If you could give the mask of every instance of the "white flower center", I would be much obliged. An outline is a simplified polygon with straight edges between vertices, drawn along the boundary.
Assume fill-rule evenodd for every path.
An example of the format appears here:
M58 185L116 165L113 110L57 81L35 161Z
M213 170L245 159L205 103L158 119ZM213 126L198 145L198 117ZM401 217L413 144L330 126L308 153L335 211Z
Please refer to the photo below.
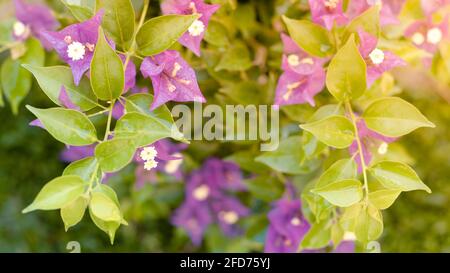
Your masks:
M224 222L231 225L236 223L238 221L239 217L237 213L233 211L221 211L219 214L221 218L222 218Z
M69 58L70 58L74 61L82 60L84 57L86 52L85 47L84 45L79 42L72 42L72 43L68 45L67 52Z
M205 200L209 195L210 190L208 186L206 185L202 185L198 187L193 191L193 196L196 200L201 201Z
M355 241L356 239L356 234L353 232L346 231L344 234L343 239L345 241Z
M180 165L182 164L183 160L182 158L179 159L171 160L167 162L164 168L165 172L171 174L175 173L179 168ZM183 156L179 153L176 153L172 155L174 156L179 157Z
M24 36L25 33L26 35L27 30L27 26L22 23L23 22L18 21L14 23L13 28L13 32L15 36L20 37Z
M171 75L172 77L176 77L177 73L181 70L182 67L181 66L178 62L175 62L174 65Z
M188 29L189 34L194 37L201 35L205 30L205 26L203 22L199 20L195 20Z
M298 55L294 54L290 54L287 58L288 64L291 66L296 66L300 64L300 59Z
M369 54L369 58L370 58L373 64L378 65L383 63L385 56L383 51L377 48L376 48Z
M301 60L301 63L304 64L308 64L312 65L314 64L314 60L311 58L305 58Z
M290 223L294 226L299 226L301 224L301 220L297 217L295 217L291 219Z
M189 8L193 11L191 12L195 14L196 12L197 14L197 9L195 3L194 2L190 2L189 4Z
M428 29L427 36L427 42L431 43L432 44L437 44L442 40L443 36L442 31L438 28L436 27L429 30Z
M388 149L388 144L386 142L382 142L378 148L378 154L383 155L387 153Z
M335 9L337 6L339 2L339 0L325 0L324 3L325 7L331 9Z
M148 146L150 147L146 147L141 151L140 156L144 161L153 160L154 160L157 155L157 152L154 146Z
M173 84L169 82L168 83L168 88L169 92L174 92L176 90L176 86Z
M413 43L417 45L421 45L425 42L425 38L423 34L418 32L417 32L413 34L412 39Z
M150 170L157 167L158 163L159 162L157 162L153 159L146 161L144 165L144 169L149 171Z

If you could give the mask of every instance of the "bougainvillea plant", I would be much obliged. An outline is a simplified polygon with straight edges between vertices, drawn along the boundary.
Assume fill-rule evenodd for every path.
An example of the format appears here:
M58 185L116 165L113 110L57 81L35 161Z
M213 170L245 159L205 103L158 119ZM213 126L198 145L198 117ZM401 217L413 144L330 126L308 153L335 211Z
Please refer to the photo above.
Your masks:
M215 239L209 230L216 225L222 237L243 237L259 244L257 250L269 252L336 252L367 251L367 245L379 239L383 232L383 211L389 208L402 193L417 190L432 191L398 153L402 137L422 127L436 127L414 105L400 97L391 71L411 65L428 69L433 76L449 83L449 55L447 1L391 0L338 0L272 1L263 8L259 1L241 2L233 0L176 0L148 1L112 0L58 1L47 6L41 1L14 0L15 19L8 23L1 50L9 53L1 68L1 84L4 95L16 114L34 79L54 105L51 109L26 105L36 118L29 124L40 128L67 146L60 156L62 160L69 163L63 173L46 184L23 213L39 210L59 210L66 230L76 225L88 214L93 223L108 235L112 244L119 226L128 224L127 214L109 180L133 167L137 190L148 184L181 182L184 196L177 205L171 205L170 223L189 237L194 247ZM280 113L280 143L273 151L259 151L262 139L246 141L192 141L178 127L170 109L180 105L193 109L193 103L223 107L227 105L265 105Z

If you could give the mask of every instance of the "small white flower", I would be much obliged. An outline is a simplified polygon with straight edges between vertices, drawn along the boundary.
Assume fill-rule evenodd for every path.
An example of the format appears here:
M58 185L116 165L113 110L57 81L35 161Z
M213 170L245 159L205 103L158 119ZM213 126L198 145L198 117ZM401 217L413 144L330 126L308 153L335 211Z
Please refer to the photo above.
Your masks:
M168 88L169 92L173 92L177 89L175 85L169 82L168 83Z
M29 31L28 27L21 22L19 21L18 21L13 24L13 32L16 37L21 37L26 36L27 32Z
M71 36L68 35L64 37L64 42L68 44L71 44L73 41Z
M297 217L295 217L291 219L290 223L294 226L299 226L301 224L301 220Z
M417 32L415 33L414 33L411 39L412 39L413 43L417 45L421 45L425 42L425 38L423 34L418 32Z
M382 64L385 58L385 55L383 51L377 48L376 48L369 54L369 58L370 58L373 64L377 65Z
M353 232L346 231L344 234L343 239L343 240L348 241L355 241L356 239L356 234Z
M70 58L74 61L82 60L84 58L86 51L85 46L79 42L72 42L72 43L68 45L67 53L69 58Z
M171 75L172 77L176 77L178 72L179 72L179 69L180 71L182 67L181 66L178 62L175 62L174 65Z
M325 0L324 4L325 6L326 7L330 9L335 9L337 6L339 2L339 0Z
M193 196L196 200L201 201L206 200L206 199L209 195L210 190L208 186L206 185L202 185L198 187L193 191Z
M443 34L441 30L439 28L435 27L427 31L427 42L428 42L435 45L439 43L442 39L443 38Z
M387 153L388 149L388 144L386 142L382 142L378 148L378 154L383 155Z
M151 160L149 160L144 163L144 169L149 171L152 170L152 169L157 167L158 163L159 162L157 162L153 159Z
M292 66L296 66L300 64L300 60L298 55L294 54L289 54L287 58L288 64Z
M205 30L205 26L203 22L199 20L195 20L188 29L189 34L194 37L201 35Z
M308 58L303 58L301 61L302 64L308 64L312 65L314 64L314 60L312 58L306 57Z
M179 159L177 159L168 161L164 167L165 172L169 174L172 174L176 172L179 168L183 161L183 159L181 158ZM175 157L179 157L183 156L179 153L175 153L177 154L175 154L171 155Z
M229 224L230 225L234 224L239 220L239 216L236 212L232 211L221 211L219 214L219 215L225 223Z
M150 147L146 147L141 151L140 156L144 161L154 160L157 155L157 152L154 146L148 146Z
M85 44L89 51L92 52L95 50L95 45L93 44L87 43Z

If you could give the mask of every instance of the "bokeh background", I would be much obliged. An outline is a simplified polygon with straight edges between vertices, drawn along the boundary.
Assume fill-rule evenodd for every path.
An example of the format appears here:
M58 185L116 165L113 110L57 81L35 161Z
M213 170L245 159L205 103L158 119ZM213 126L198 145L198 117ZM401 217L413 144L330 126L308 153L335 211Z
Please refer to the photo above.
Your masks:
M33 198L46 182L61 174L66 165L60 159L60 152L64 149L64 145L55 141L47 132L27 125L34 117L22 106L28 104L44 107L52 107L50 103L34 81L32 90L20 109L19 114L15 116L7 105L0 109L0 252L68 252L65 247L69 241L79 241L83 252L178 252L201 251L212 252L235 251L240 252L261 251L264 240L264 231L257 235L247 232L248 237L228 238L224 237L216 226L209 227L207 238L200 248L194 248L185 233L173 227L168 220L172 212L183 200L183 182L164 182L153 184L146 184L143 188L137 189L134 182L134 170L131 166L109 181L121 200L129 226L120 228L117 233L115 244L111 246L106 235L86 219L66 233L58 211L44 212L40 211L24 215L20 212ZM403 194L390 209L383 212L385 230L380 240L382 252L450 252L450 108L449 104L450 86L440 83L425 71L409 67L394 71L393 75L402 91L402 96L416 105L437 127L433 130L419 130L403 138L401 142L415 169L424 182L432 189L433 193L429 195L422 192L414 192ZM269 10L283 5L278 5L280 1L254 1L239 1L240 4L253 4ZM11 13L11 1L1 0L0 5L0 21ZM194 143L188 152L195 154L199 147L203 150L214 149L210 143ZM208 80L203 79L202 89L215 88L208 86ZM271 47L280 41L274 41L267 45ZM5 54L0 54L0 62L5 58Z

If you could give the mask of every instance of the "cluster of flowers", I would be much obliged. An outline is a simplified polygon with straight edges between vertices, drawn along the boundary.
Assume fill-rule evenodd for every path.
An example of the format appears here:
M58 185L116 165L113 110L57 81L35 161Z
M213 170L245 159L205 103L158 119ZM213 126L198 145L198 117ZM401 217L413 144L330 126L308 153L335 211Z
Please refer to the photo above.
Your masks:
M249 214L249 209L242 205L239 200L229 193L235 192L244 191L245 187L242 181L242 174L238 166L233 163L220 160L216 158L209 158L200 169L192 172L186 180L185 192L185 201L173 214L172 221L175 225L181 227L187 231L193 243L197 245L201 243L206 228L214 222L218 223L223 232L229 236L237 235L242 233L237 224L239 219Z
M102 9L90 19L80 23L71 25L59 31L54 31L59 25L48 8L38 4L27 4L21 0L15 0L17 22L13 25L13 34L16 39L22 41L28 38L31 34L40 40L47 50L53 48L64 62L70 66L74 77L75 85L79 84L84 74L89 70L98 37L98 29L101 24L103 13ZM154 56L145 58L142 63L140 69L143 76L151 79L155 96L151 109L151 111L169 101L184 102L191 101L206 102L197 83L195 72L176 50L168 50ZM218 9L220 5L209 5L200 0L191 1L165 1L162 5L163 14L201 14L200 18L194 22L185 34L180 38L179 42L200 56L200 44L203 38L205 30L212 15ZM124 93L135 87L136 66L130 59L126 64ZM61 103L68 108L77 108L70 100L63 87L60 96ZM125 63L126 57L120 53L121 60ZM114 41L109 41L111 47L115 48Z

